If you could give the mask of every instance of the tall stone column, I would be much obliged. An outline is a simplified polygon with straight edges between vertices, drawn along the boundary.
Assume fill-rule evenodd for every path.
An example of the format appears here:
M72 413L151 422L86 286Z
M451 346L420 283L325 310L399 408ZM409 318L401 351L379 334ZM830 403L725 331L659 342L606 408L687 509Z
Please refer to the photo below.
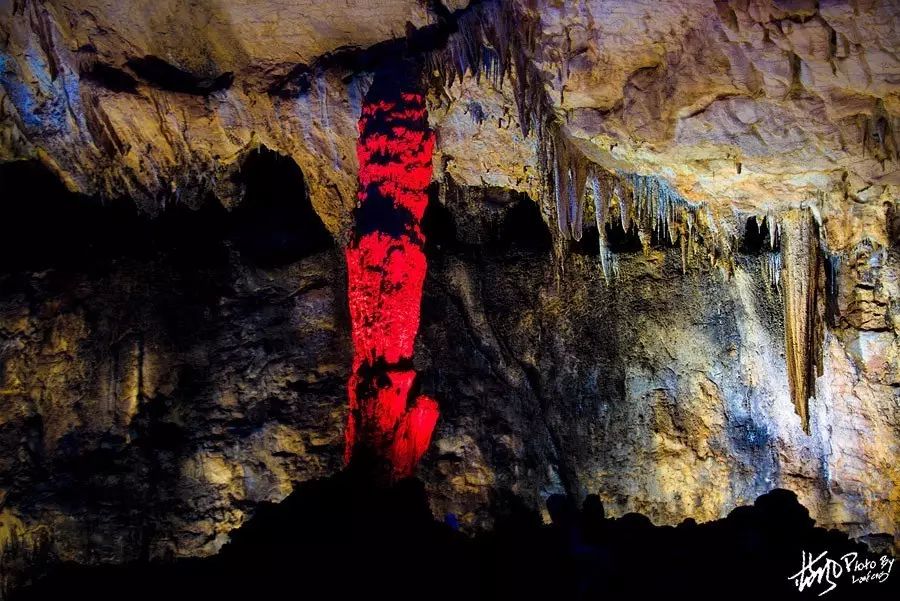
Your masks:
M359 188L353 239L346 250L349 302L354 352L353 372L348 385L349 417L346 434L345 461L364 464L392 480L411 475L428 446L438 415L437 401L415 393L416 374L411 361L419 323L422 289L427 267L421 223L428 201L427 188L431 180L434 136L428 125L424 95L403 75L390 71L378 73L364 101L358 127Z

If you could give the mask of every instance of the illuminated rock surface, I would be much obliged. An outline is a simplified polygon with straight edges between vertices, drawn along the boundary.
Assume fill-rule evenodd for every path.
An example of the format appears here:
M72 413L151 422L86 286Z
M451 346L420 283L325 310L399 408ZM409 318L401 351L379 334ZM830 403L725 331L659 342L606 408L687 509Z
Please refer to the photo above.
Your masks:
M613 515L637 510L662 523L716 518L776 486L791 488L819 522L857 535L900 532L900 255L898 251L898 8L893 2L513 2L506 11L465 12L451 49L471 39L480 18L514 15L510 51L515 66L500 80L490 66L430 92L429 114L435 133L435 210L426 219L429 264L414 362L423 393L440 400L441 418L420 469L437 512L454 511L467 529L489 526L493 509L515 494L534 506L550 492L599 493ZM44 546L61 558L87 562L214 553L260 501L282 499L296 482L333 472L341 466L352 355L342 249L352 229L357 186L357 122L381 44L438 21L436 14L411 1L274 3L240 0L131 7L114 1L7 2L0 7L0 209L6 238L0 283L0 501L4 523L22 532L24 553ZM808 402L809 434L804 433L791 394L784 328L792 291L816 289L823 339L805 351L791 380L816 370ZM774 229L802 205L809 208L819 240L817 282L804 281ZM56 177L71 191L104 199L104 210L56 190L68 208L27 204ZM545 138L522 128L521 106L540 109L554 124ZM303 200L305 179L312 209L285 219L283 203ZM158 216L172 245L157 249L147 215ZM275 190L255 191L241 168L270 181ZM537 85L529 101L515 88L525 72ZM444 56L435 54L433 65L454 74ZM273 227L287 242L270 249ZM315 244L290 239L290 227Z

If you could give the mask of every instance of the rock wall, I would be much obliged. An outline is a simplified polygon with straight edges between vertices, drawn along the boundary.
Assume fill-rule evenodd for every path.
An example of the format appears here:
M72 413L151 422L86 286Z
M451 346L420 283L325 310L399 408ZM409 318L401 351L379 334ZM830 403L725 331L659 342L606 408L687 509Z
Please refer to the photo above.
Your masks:
M454 188L440 202L436 194L426 217L430 262L415 362L424 392L441 399L441 420L421 467L436 513L455 512L466 529L482 529L514 504L538 507L551 492L599 493L613 515L639 510L659 523L714 519L776 486L794 489L819 522L857 535L898 531L898 473L894 464L900 442L896 325L898 251L864 254L840 273L836 323L826 334L824 372L810 405L811 436L804 433L789 396L780 293L765 277L766 252L746 249L730 279L721 269L697 266L682 274L679 250L656 244L645 253L635 235L611 236L621 275L607 285L591 240L570 244L560 259L554 256L552 238L534 201L505 190ZM0 358L3 401L0 419L4 520L45 556L87 562L213 554L260 501L279 501L298 482L340 469L350 360L345 276L340 253L332 241L262 253L249 237L246 212L238 229L202 211L174 213L166 225L113 221L109 227L165 227L132 244L110 247L70 264L7 264L0 280ZM307 237L324 230L309 205L290 225ZM143 249L149 238L169 240L163 248ZM265 208L257 190L251 185L247 200ZM262 162L283 162L272 152Z
M432 292L444 289L452 302L433 302L439 313L423 325L422 348L434 358L430 367L442 396L462 409L441 422L431 456L436 472L428 478L444 510L461 511L467 523L485 516L481 508L505 488L534 502L539 492L599 493L614 515L637 510L662 523L676 523L689 515L699 520L716 518L777 485L795 490L816 519L859 535L880 530L897 534L897 469L892 465L899 446L897 327L881 320L897 302L898 252L865 254L839 274L838 323L826 333L824 375L816 381L816 399L810 401L811 435L805 435L790 399L787 374L781 293L765 280L765 253L743 252L733 276L701 266L682 273L678 251L657 246L644 255L636 241L620 246L620 278L607 286L592 245L574 245L559 266L547 251L523 254L514 249L442 255L431 263ZM464 230L472 227L471 207L450 204ZM486 229L499 218L487 213L480 223ZM861 329L859 323L873 320L876 331Z
M227 215L211 210L176 212L155 223L131 216L102 218L110 209L90 210L87 200L65 195L62 201L82 208L65 216L58 228L76 232L74 239L31 238L32 229L3 248L22 254L6 263L0 279L0 367L3 505L31 526L44 525L52 534L53 550L60 558L91 562L213 553L256 502L286 497L295 482L332 473L341 467L349 348L342 256L309 205L298 214L290 205L304 205L303 179L289 169L286 178L273 155L267 155L256 179L291 186L299 197L288 199L288 211L271 206L272 192L249 186L257 208ZM48 174L29 175L24 183L46 195L59 194L59 189L44 190L36 183ZM55 231L52 205L37 210L49 232ZM30 258L41 246L54 252L34 255L41 263L29 268Z

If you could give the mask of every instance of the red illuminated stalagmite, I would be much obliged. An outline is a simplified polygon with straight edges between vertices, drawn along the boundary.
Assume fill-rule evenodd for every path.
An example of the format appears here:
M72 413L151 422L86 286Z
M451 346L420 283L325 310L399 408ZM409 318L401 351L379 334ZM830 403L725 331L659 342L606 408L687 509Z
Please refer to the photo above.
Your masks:
M427 188L431 180L434 134L428 127L424 96L420 93L405 91L394 86L373 85L361 110L357 148L359 167L359 186L354 237L346 251L349 302L354 352L353 372L348 385L349 417L346 434L345 462L362 457L386 467L394 479L410 476L429 444L438 415L437 402L428 396L412 396L416 375L412 365L414 342L419 325L421 296L426 269L421 222L427 203Z

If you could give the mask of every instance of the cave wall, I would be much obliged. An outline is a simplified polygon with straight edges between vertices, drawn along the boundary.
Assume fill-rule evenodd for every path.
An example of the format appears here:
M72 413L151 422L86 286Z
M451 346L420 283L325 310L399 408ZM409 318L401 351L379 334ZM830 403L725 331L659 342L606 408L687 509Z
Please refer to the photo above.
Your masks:
M297 481L326 475L340 469L349 353L342 256L304 196L304 181L292 161L285 164L273 153L266 153L248 186L250 202L232 214L219 209L175 210L152 222L133 214L105 216L112 211L38 182L54 179L44 172L27 172L24 181L11 170L0 172L1 183L19 192L33 187L35 215L22 215L7 206L2 219L21 223L22 234L3 240L4 269L0 277L0 367L3 512L11 517L20 538L50 544L58 558L92 562L213 553L258 501L283 499ZM295 190L296 197L275 196L268 182ZM79 209L55 216L53 198Z
M810 401L811 436L803 432L788 391L781 293L765 279L765 253L741 252L733 275L701 265L682 274L679 251L659 246L644 254L637 243L620 245L620 278L607 285L591 242L572 245L560 265L547 249L523 254L514 247L472 257L464 252L440 256L431 263L431 295L444 290L451 302L431 299L440 313L423 318L422 348L433 358L426 376L454 409L440 425L427 466L440 509L461 512L465 522L478 522L480 509L505 489L535 502L538 495L566 491L580 496L597 491L613 515L637 510L662 523L676 523L689 515L699 520L714 519L777 485L795 490L820 523L845 529L856 535L883 531L897 534L897 471L893 464L900 444L896 320L898 252L862 254L838 275L837 321L825 334L823 376L816 381L817 397ZM488 214L472 223L472 203L456 207L462 229L489 228L499 217Z
M345 342L334 325L340 302L329 279L340 258L333 253L291 267L273 277L238 263L233 273L229 264L192 266L125 260L100 274L34 274L2 277L3 402L2 425L4 507L49 527L59 556L87 561L113 561L171 554L205 554L218 549L230 529L241 523L245 508L261 500L279 499L289 493L295 480L329 474L340 467Z
M539 508L550 492L599 493L613 516L639 510L659 523L713 519L777 486L792 488L820 523L863 535L880 531L898 535L897 455L900 438L896 322L900 258L895 250L864 255L839 273L838 318L826 335L824 368L811 409L811 436L803 433L788 392L780 295L764 275L765 253L744 251L733 275L701 264L682 274L679 250L658 244L644 253L633 235L615 238L621 275L607 284L591 236L557 256L539 208L531 199L506 190L458 188L434 195L426 220L429 266L415 360L423 392L440 400L442 417L419 472L429 489L435 514L454 512L469 531L485 528L512 506ZM249 190L246 202L259 212L238 214L238 230L224 213L179 212L151 236L109 247L73 264L7 264L0 280L0 358L3 400L0 427L3 523L25 549L5 554L7 567L29 553L86 562L213 554L259 502L283 499L297 482L330 474L340 469L350 360L345 275L341 254L333 241L274 248L254 244L257 229L269 240L273 213L284 220L282 209L260 200L285 182L276 178L268 191ZM308 203L289 224L305 239L325 230ZM142 242L153 238L171 241L147 251ZM146 220L106 223L135 229Z

